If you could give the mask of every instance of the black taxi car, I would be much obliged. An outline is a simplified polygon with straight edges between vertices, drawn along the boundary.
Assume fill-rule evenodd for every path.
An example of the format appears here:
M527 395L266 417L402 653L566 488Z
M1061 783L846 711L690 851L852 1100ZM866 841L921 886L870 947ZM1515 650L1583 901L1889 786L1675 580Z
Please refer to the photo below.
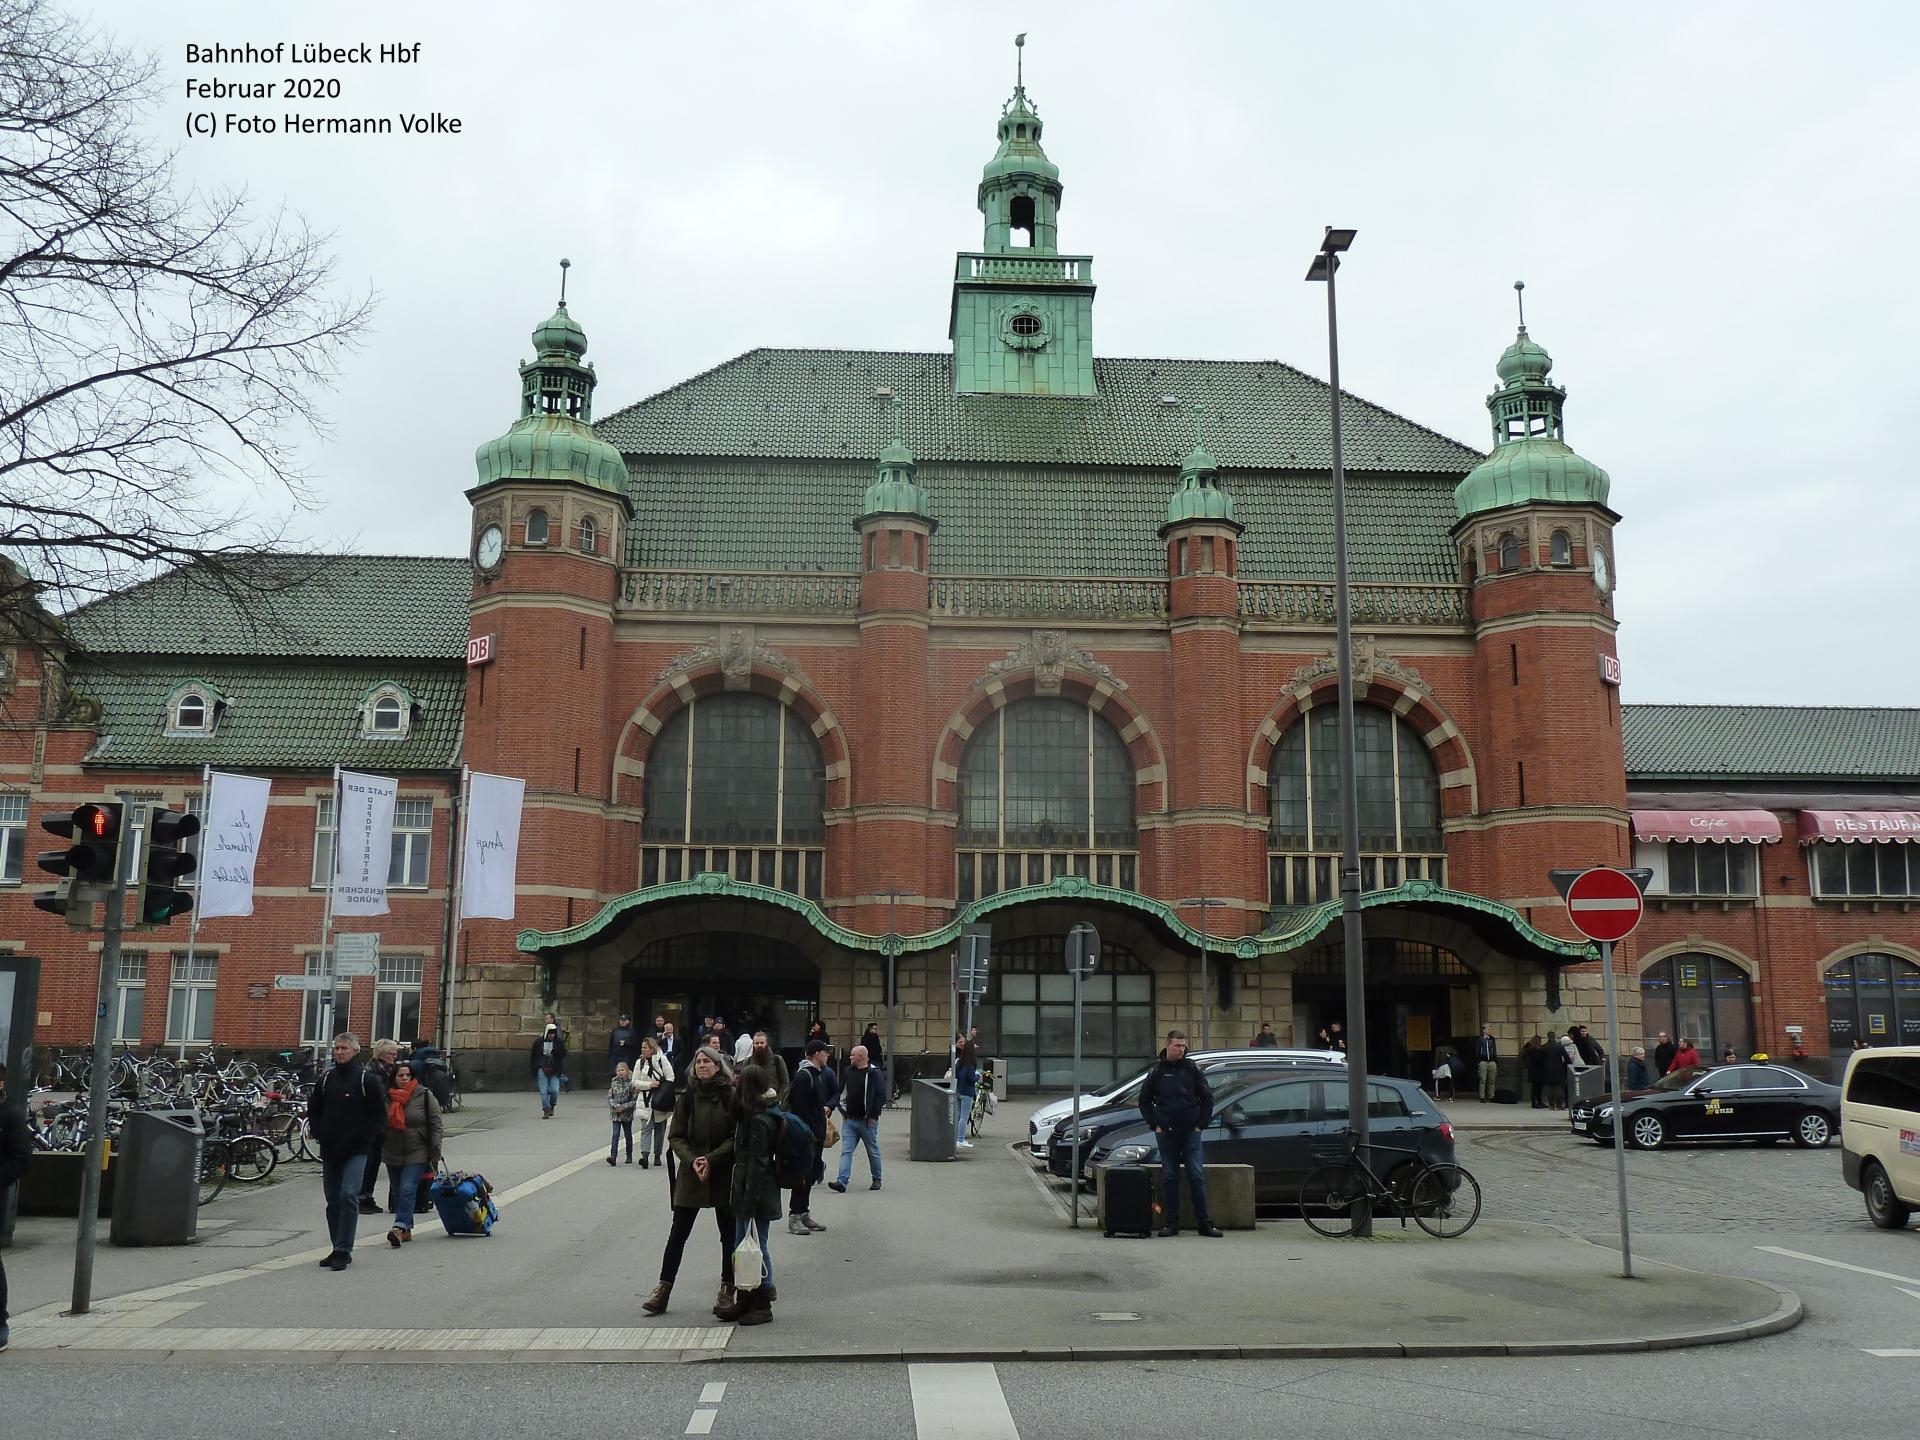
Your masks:
M1622 1106L1605 1096L1575 1103L1568 1116L1575 1132L1603 1144L1613 1144L1616 1110L1623 1110L1627 1143L1647 1150L1678 1142L1772 1142L1787 1138L1804 1147L1825 1147L1839 1127L1840 1095L1839 1088L1780 1065L1745 1062L1673 1071L1647 1089L1625 1091Z

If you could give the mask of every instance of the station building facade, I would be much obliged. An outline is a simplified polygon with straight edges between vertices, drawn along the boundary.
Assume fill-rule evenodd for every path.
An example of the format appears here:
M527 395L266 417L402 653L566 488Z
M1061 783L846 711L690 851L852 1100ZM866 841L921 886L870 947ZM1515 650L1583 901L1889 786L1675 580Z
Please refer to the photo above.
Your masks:
M604 416L584 330L563 303L535 329L511 427L478 449L466 557L343 561L287 588L265 630L185 576L152 583L81 613L70 654L16 645L0 805L34 813L111 789L193 797L201 764L276 775L267 919L207 921L220 991L201 1040L257 1046L292 1040L299 995L252 999L263 979L318 954L330 765L401 773L423 859L381 942L420 959L412 1022L508 1077L547 1008L593 1053L619 1013L752 1016L792 1047L817 1015L843 1043L892 1008L896 1053L941 1049L957 1021L950 963L963 927L989 927L993 977L973 1016L1015 1086L1065 1086L1073 1041L1064 934L1085 921L1103 938L1082 1039L1093 1079L1137 1065L1170 1026L1232 1046L1270 1020L1288 1044L1344 1020L1328 390L1287 363L1110 358L1095 347L1093 257L1060 249L1062 182L1025 89L1015 90L977 188L981 245L954 258L945 350L755 350ZM1614 954L1628 1035L1675 1027L1746 1050L1885 1040L1920 1026L1920 714L1620 705L1610 478L1570 447L1550 356L1523 328L1496 363L1486 452L1349 395L1343 425L1354 585L1357 777L1372 1055L1377 1069L1424 1075L1434 1049L1493 1027L1509 1063L1532 1032L1604 1020L1596 956L1566 925L1549 869L1644 861L1657 871L1648 924ZM454 923L448 884L460 765L527 779L516 920ZM92 973L73 937L6 893L0 940L51 957L54 1040L84 1040ZM398 1025L399 970L350 1002ZM136 1027L148 1043L197 1028L171 1001ZM186 991L206 960L170 952L165 963Z

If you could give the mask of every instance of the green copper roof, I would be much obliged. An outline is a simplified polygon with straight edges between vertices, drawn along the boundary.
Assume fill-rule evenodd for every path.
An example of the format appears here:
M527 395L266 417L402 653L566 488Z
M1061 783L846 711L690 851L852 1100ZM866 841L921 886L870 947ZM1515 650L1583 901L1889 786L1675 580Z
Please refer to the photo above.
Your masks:
M1622 706L1622 737L1629 782L1660 779L1777 778L1920 781L1920 708L1877 708L1634 704Z
M187 674L178 666L117 657L107 666L79 662L69 676L72 693L100 701L99 737L87 763L107 767L226 767L318 769L337 763L381 773L447 769L457 765L462 730L464 662L385 661L348 663L291 663L277 658L263 662L193 663L192 677L216 689L224 700L211 737L170 737L164 734L168 702ZM360 707L369 690L385 681L401 686L417 705L406 739L362 740ZM457 611L464 636L465 603Z
M1606 504L1611 484L1607 472L1576 454L1564 441L1563 410L1566 391L1550 383L1551 356L1529 337L1523 323L1515 340L1501 356L1495 367L1502 386L1487 399L1495 436L1495 449L1457 486L1455 510L1460 519L1509 506L1540 502Z
M1205 447L1202 431L1204 408L1196 405L1193 410L1194 422L1194 444L1182 462L1179 483L1169 500L1166 515L1166 526L1193 520L1215 520L1237 525L1233 498L1219 485L1219 462Z
M894 436L880 454L873 482L867 487L863 501L862 518L886 514L905 514L925 517L930 514L926 492L915 480L916 461L900 432L902 425L897 404L894 408Z
M244 572L270 591L255 594L244 584L217 585L203 570L177 570L77 610L70 619L76 649L97 654L432 659L464 658L473 573L466 557L275 555L250 562Z
M1496 365L1496 372L1503 385L1525 380L1544 381L1550 372L1552 364L1551 357L1538 343L1533 341L1522 326L1513 343L1503 353Z
M956 394L949 353L758 348L615 413L598 424L599 433L629 455L853 460L873 454L887 432L885 388L901 401L921 466L948 461L1167 467L1189 447L1191 406L1207 406L1210 447L1226 470L1330 470L1327 385L1280 361L1095 359L1098 397L1062 397ZM1460 476L1480 461L1482 453L1349 394L1343 405L1345 459L1350 469Z
M983 169L983 184L1011 175L1032 175L1057 184L1060 171L1047 157L1040 143L1043 122L1029 104L1024 88L1020 86L1006 105L995 129L1000 143L995 155Z
M479 446L475 453L477 489L504 480L559 482L570 481L615 494L625 494L629 483L625 461L618 449L599 437L590 425L564 415L542 413L522 417L506 434Z
M561 355L576 359L584 356L588 344L584 329L570 315L563 299L553 314L533 330L531 338L537 355Z

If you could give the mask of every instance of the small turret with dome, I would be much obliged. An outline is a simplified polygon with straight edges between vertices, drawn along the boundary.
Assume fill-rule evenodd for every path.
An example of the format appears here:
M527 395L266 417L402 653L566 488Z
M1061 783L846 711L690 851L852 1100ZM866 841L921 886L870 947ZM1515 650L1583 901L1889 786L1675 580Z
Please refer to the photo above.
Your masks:
M1169 527L1191 521L1202 520L1219 522L1240 529L1232 496L1219 485L1219 463L1205 447L1203 435L1203 407L1193 406L1194 433L1193 446L1183 461L1179 483L1169 500L1162 535Z
M916 459L903 440L901 408L896 396L891 406L893 417L893 437L877 459L875 478L865 491L861 516L854 521L856 530L875 517L906 515L927 520L929 532L937 525L930 514L927 492L916 480Z
M566 272L571 263L563 258L561 296L555 311L531 332L536 358L518 368L522 384L522 407L520 417L508 432L476 449L477 489L508 481L572 482L627 498L628 473L621 451L595 433L591 425L591 405L596 379L592 365L583 359L588 343L584 330L568 311L565 296Z
M1563 413L1566 391L1549 380L1553 359L1527 332L1522 307L1517 338L1502 354L1495 368L1502 385L1488 399L1495 441L1492 453L1462 480L1455 490L1456 515L1461 519L1510 506L1539 502L1607 504L1610 484L1607 472L1578 455L1565 443ZM1516 293L1523 292L1525 282L1515 282Z

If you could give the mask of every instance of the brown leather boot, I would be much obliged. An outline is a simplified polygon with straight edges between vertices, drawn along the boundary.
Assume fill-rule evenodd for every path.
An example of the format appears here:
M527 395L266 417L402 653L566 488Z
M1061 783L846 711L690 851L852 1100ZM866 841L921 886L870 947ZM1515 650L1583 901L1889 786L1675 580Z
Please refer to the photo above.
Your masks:
M732 1322L738 1320L744 1308L747 1292L737 1291L733 1285L722 1284L713 1311L714 1316L724 1322Z
M659 1315L667 1309L673 1286L671 1282L664 1281L659 1283L642 1303L641 1308L647 1315Z
M763 1286L743 1294L744 1303L738 1318L738 1323L743 1326L767 1324L772 1320L771 1303L767 1288Z

